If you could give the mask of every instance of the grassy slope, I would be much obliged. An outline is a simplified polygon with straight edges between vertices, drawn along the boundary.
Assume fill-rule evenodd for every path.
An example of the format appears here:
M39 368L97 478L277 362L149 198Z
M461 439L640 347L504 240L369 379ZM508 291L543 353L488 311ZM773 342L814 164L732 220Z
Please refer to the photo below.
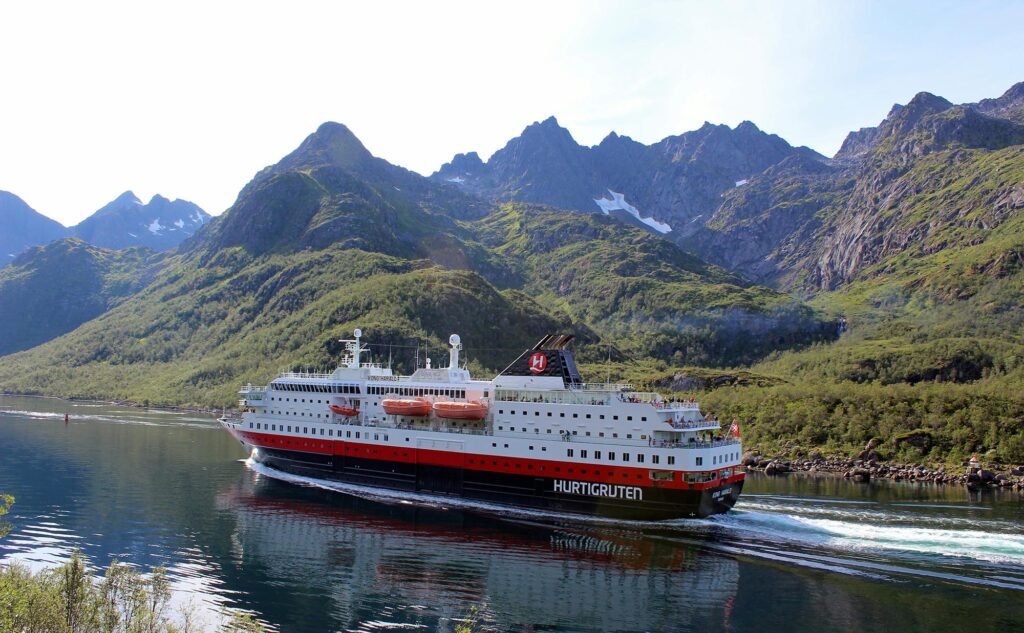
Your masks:
M34 349L8 357L0 367L0 385L7 390L72 396L118 398L163 403L221 406L232 402L239 383L266 381L283 367L330 367L340 352L337 339L349 336L354 326L364 327L378 355L391 343L403 345L412 337L431 343L434 350L442 349L449 333L459 331L468 346L521 349L549 330L576 331L586 341L595 338L587 330L545 311L514 291L499 291L474 273L441 269L423 261L409 261L363 251L334 249L252 258L237 249L224 252L201 268L180 264L168 271L139 296L68 335ZM499 357L474 354L473 359L493 367L507 360L507 350ZM408 362L409 350L398 348L399 362Z
M139 290L149 282L162 264L163 257L147 249L138 248L116 251L91 246L74 238L68 238L29 250L10 265L0 270L0 355L28 348L72 330L81 324L97 316Z

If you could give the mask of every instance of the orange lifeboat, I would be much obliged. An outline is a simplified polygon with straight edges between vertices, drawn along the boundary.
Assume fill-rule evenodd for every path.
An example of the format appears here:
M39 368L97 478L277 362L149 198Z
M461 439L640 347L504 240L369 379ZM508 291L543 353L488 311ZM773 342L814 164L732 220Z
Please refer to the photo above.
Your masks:
M448 419L481 420L485 418L489 407L477 401L463 402L446 401L448 402L438 402L433 404L433 411L439 417Z
M424 399L419 398L415 399L384 399L381 403L386 414L416 417L421 417L429 415L430 409L430 402Z
M330 404L329 407L332 412L336 414L342 415L348 417L353 417L358 415L359 411L358 409L353 407Z

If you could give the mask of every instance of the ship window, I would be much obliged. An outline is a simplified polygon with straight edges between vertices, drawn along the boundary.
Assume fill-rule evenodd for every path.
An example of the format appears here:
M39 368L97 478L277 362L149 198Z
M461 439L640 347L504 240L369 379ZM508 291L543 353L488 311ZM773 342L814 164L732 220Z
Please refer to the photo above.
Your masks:
M615 453L613 452L609 452L608 455L608 460L611 461L615 461Z
M555 472L561 472L560 469L560 467L555 467Z
M586 414L586 419L591 419L591 414Z
M287 428L287 432L291 433L291 428L293 428L289 425Z
M527 431L526 427L521 427L522 432L526 433L525 432Z
M628 434L626 435L627 439L632 439L632 434Z
M633 416L627 416L627 421L631 421L633 420Z
M333 437L334 433L333 429L329 429L331 430L328 430L328 436Z
M377 441L379 440L379 435L376 433L374 433L374 440Z
M622 461L624 462L628 462L629 460L629 454L627 453L623 453L622 456Z
M574 455L574 449L567 449L567 456L569 457L573 457Z
M641 421L647 421L647 417L646 416L642 416L641 419Z
M320 434L321 436L325 435L325 430L324 428L320 428Z
M617 433L613 433L612 436L614 438L618 438L618 434Z
M643 440L647 439L647 436L643 434L640 437L641 440Z
M652 463L657 464L658 464L660 460L660 456L656 454L654 455L652 455Z
M600 459L601 457L601 451L595 451L594 456L595 459Z
M589 437L591 434L591 432L586 430L585 435Z
M355 432L355 437L356 439L360 439L360 432L358 431Z
M559 415L559 417L563 418L565 417L565 413L563 412L562 411Z
M499 426L499 430L503 430L503 426Z
M508 448L510 446L507 444L508 443L504 444L504 448Z
M618 415L614 415L612 419L617 421L619 418L619 416Z
M535 411L534 414L535 416L539 416L540 411Z
M534 431L535 429L535 433L539 433L539 428L535 428Z
M602 415L599 415L599 419L603 420L605 419L605 415L604 414L600 414Z
M645 458L644 454L637 454L637 460L635 460L639 463L644 463L645 459Z
M552 417L552 412L548 411L550 412L547 412L547 417Z
M489 390L485 390L483 396L485 398L489 397Z
M544 452L546 452L546 447L542 446L541 449ZM543 470L543 467L542 468Z
M575 430L573 431L572 432L573 435L578 435L578 431Z
M496 443L492 442L492 447L496 447Z
M548 428L545 432L549 434L552 433L552 429Z
M578 414L577 413L573 413L572 417L574 418L578 418Z
M604 432L599 432L599 437L604 437Z
M587 458L587 450L583 449L581 451L581 458Z
M251 422L248 423L248 428L253 428L253 423Z
M351 438L351 431L346 431L346 436L347 438Z
M499 414L503 414L504 412L503 410L499 410Z
M667 463L670 465L674 465L675 463L675 456L668 456L667 459Z
M701 466L703 463L703 458L701 457L696 457L696 461L695 462L697 466Z
M510 410L510 415L515 415L515 410Z
M529 446L529 450L532 450L530 451L534 450L534 448L531 444L531 446Z

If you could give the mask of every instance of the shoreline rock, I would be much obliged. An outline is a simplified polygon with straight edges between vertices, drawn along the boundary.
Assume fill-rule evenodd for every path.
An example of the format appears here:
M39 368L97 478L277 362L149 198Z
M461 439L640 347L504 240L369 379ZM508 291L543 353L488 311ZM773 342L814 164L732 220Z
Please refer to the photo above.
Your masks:
M780 475L788 472L827 473L860 482L868 482L875 479L962 486L974 488L1007 489L1024 492L1024 466L1014 468L1006 467L1004 472L998 472L994 469L984 469L974 473L952 473L941 467L933 469L920 464L896 464L880 463L877 459L845 458L825 458L817 455L807 458L789 460L765 457L754 453L748 453L743 456L742 465L749 470L760 471L767 475Z

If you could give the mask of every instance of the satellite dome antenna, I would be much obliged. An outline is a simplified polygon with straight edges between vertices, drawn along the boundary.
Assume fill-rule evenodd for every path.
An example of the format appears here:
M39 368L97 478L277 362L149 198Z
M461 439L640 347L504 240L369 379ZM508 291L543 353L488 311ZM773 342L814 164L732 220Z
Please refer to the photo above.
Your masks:
M449 351L450 358L449 369L458 369L459 352L462 348L461 340L459 334L451 334L449 338L449 343L452 347Z

